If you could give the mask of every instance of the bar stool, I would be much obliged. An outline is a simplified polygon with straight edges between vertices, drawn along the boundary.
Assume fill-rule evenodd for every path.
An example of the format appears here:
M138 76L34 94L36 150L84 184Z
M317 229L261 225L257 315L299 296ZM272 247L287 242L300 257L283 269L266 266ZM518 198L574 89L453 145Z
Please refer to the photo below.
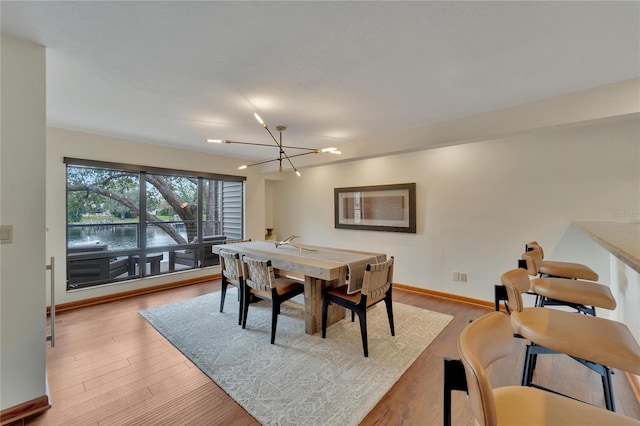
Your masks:
M510 425L524 426L582 424L613 425L640 425L640 421L627 417L563 396L530 387L508 386L493 388L490 382L487 368L496 361L511 354L513 339L508 317L502 313L494 312L476 319L466 326L459 337L458 346L466 377L466 386L472 411L478 423L483 426Z
M502 284L506 287L511 313L511 324L516 335L531 341L526 347L521 381L522 385L543 388L533 384L533 375L538 354L565 354L601 375L606 408L615 412L615 403L610 369L615 368L640 375L640 347L625 324L618 322L588 315L579 315L569 312L541 307L524 307L521 294L530 290L530 281L526 271L519 268L504 273L501 277Z
M536 301L535 305L539 307L550 306L567 306L577 310L580 313L596 316L596 307L612 310L616 309L617 303L609 287L605 285L589 281L578 280L559 278L535 278L530 280L530 291L536 295Z
M616 308L617 304L610 288L606 285L590 281L566 278L550 277L536 278L530 280L530 288L525 292L536 296L535 305L539 307L550 306L568 306L581 313L596 316L596 307L612 310ZM508 313L510 309L505 288L501 285L497 285L495 289L495 311L500 310L500 302L504 301ZM530 263L536 262L531 257L530 251L521 256ZM532 273L528 268L528 274Z
M531 276L541 275L539 277L556 277L574 279L579 279L591 281L598 281L599 277L597 273L587 266L583 264L567 262L544 260L544 252L541 246L534 241L526 244L526 252L522 256L525 265L521 266L527 270Z

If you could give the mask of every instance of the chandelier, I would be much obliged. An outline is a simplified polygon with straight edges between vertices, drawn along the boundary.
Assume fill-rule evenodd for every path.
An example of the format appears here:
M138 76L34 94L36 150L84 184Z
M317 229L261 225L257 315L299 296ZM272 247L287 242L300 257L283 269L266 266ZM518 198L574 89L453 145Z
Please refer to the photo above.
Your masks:
M291 159L297 157L312 154L322 153L341 154L335 147L323 148L322 149L290 146L283 145L282 136L287 127L283 125L279 125L275 127L279 134L279 138L276 138L267 125L257 113L253 113L256 119L269 134L276 145L269 144L245 142L231 140L211 139L206 139L206 142L211 143L241 144L246 145L259 146L274 147L279 149L279 153L277 158L268 160L260 161L249 164L241 165L238 169L243 169L262 164L279 161L279 172L283 172L283 160L287 161L297 176L302 175L294 165ZM284 149L298 150L298 153L290 155Z

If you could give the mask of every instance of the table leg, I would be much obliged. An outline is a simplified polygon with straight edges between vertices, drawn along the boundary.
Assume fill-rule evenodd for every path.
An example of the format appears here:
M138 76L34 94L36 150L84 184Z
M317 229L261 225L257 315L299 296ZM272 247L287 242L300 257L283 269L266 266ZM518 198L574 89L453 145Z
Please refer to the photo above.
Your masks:
M311 277L305 276L304 296L305 302L305 333L312 335L321 332L322 326L322 291L331 284L324 280ZM337 305L333 304L329 306L327 318L327 324L328 326L345 318L346 313L346 309Z

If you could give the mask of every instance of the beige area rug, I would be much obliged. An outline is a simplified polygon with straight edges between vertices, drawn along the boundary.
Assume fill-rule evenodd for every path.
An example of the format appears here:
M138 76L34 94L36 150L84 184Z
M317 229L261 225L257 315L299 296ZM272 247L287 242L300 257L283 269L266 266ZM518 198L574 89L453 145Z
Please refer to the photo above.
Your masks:
M238 306L236 289L231 289L227 294L224 313L219 313L219 292L140 311L142 316L201 370L263 425L357 425L432 341L450 322L451 316L394 302L395 337L391 336L383 303L375 307L368 313L369 359L363 356L361 339L358 321L350 322L350 316L328 328L326 340L318 334L312 336L304 333L303 306L290 302L283 306L278 322L275 345L269 344L271 309L268 301L250 305L246 330L237 325Z

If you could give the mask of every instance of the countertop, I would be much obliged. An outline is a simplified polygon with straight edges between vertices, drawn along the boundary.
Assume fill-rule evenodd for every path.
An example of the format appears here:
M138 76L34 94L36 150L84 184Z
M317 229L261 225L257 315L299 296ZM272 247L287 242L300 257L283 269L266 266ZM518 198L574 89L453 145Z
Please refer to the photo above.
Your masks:
M610 222L574 222L573 224L583 231L594 240L627 265L640 274L640 223Z

